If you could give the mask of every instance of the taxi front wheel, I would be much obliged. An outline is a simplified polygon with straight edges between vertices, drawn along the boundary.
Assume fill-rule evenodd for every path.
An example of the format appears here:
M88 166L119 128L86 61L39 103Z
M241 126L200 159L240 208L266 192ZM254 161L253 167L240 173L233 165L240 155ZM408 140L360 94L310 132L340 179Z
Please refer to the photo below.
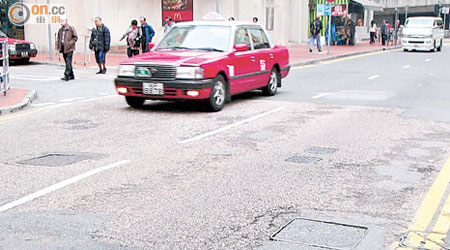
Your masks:
M225 104L226 100L226 83L225 79L221 76L217 76L214 81L213 87L212 87L211 91L211 95L209 99L207 101L208 106L210 111L215 112L222 110Z
M134 108L141 108L143 107L146 100L145 98L129 96L126 96L125 98L128 105Z
M267 86L262 89L263 90L263 94L267 96L274 96L277 92L278 87L281 80L281 76L279 72L276 68L273 68L272 72L271 72L269 81Z

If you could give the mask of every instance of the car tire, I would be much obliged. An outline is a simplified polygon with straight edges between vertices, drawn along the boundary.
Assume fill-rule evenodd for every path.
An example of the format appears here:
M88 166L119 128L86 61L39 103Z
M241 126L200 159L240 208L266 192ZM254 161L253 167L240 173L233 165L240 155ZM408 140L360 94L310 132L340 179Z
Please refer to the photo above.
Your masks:
M437 47L437 51L441 52L442 51L443 43L442 38L440 41L440 44L438 48Z
M127 103L130 107L139 109L143 107L146 100L145 98L140 97L126 96L125 98Z
M403 49L404 52L409 52L409 50L407 49Z
M270 74L269 82L268 82L267 86L262 89L263 90L263 94L267 96L272 96L276 95L277 91L279 85L281 80L281 76L280 73L277 68L273 68Z
M214 83L211 89L211 93L210 97L207 101L209 111L216 112L221 111L225 105L227 98L226 84L227 84L225 80L222 76L218 76L214 79Z

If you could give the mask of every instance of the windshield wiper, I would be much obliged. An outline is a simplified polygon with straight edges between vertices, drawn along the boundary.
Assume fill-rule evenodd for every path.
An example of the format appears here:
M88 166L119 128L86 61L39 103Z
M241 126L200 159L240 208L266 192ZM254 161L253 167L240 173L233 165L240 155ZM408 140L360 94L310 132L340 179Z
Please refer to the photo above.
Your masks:
M202 50L211 51L220 52L224 52L224 50L218 49L211 47L206 47L202 48L195 48L192 50Z
M158 48L158 50L193 50L192 48L179 46L172 46L168 47Z

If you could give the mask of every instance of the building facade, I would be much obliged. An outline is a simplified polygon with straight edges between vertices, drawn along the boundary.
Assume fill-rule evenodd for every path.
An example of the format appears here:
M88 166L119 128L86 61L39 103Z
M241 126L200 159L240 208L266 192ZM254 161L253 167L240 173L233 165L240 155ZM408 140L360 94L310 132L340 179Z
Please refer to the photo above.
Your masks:
M309 13L309 0L193 0L189 0L193 2L193 20L201 20L209 12L216 11L226 18L233 16L236 20L251 22L253 17L259 17L259 23L266 27L275 43L285 45L306 43L308 39ZM118 42L133 19L138 20L140 16L145 16L156 32L154 42L160 40L163 34L163 15L162 0L76 0L49 0L52 2L65 4L67 9L66 14L70 24L76 28L79 34L79 41L77 45L77 53L83 53L88 37L93 26L93 16L101 16L105 24L110 28L112 39L112 46L124 46L125 42ZM48 52L48 25L25 25L25 38L36 43L40 52ZM51 25L51 32L53 41L59 25ZM24 3L45 3L48 1L38 0L24 0Z
M450 7L450 0L376 0L384 7L383 11L379 11L375 13L375 20L380 24L384 19L394 24L395 17L397 12L399 20L403 25L407 17L418 16L439 16L444 17L440 12L441 7ZM450 28L449 27L449 19L447 15L446 22L446 29Z

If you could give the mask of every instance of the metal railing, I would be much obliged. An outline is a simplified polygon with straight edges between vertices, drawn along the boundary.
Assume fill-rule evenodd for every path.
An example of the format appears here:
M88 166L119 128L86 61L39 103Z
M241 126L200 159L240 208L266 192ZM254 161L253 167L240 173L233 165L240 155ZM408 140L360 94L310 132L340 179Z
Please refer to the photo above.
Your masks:
M4 39L6 40L0 43L2 53L1 56L0 61L1 65L0 70L1 68L0 75L0 93L2 93L6 96L7 92L10 88L9 64L9 56L8 43L8 39Z

